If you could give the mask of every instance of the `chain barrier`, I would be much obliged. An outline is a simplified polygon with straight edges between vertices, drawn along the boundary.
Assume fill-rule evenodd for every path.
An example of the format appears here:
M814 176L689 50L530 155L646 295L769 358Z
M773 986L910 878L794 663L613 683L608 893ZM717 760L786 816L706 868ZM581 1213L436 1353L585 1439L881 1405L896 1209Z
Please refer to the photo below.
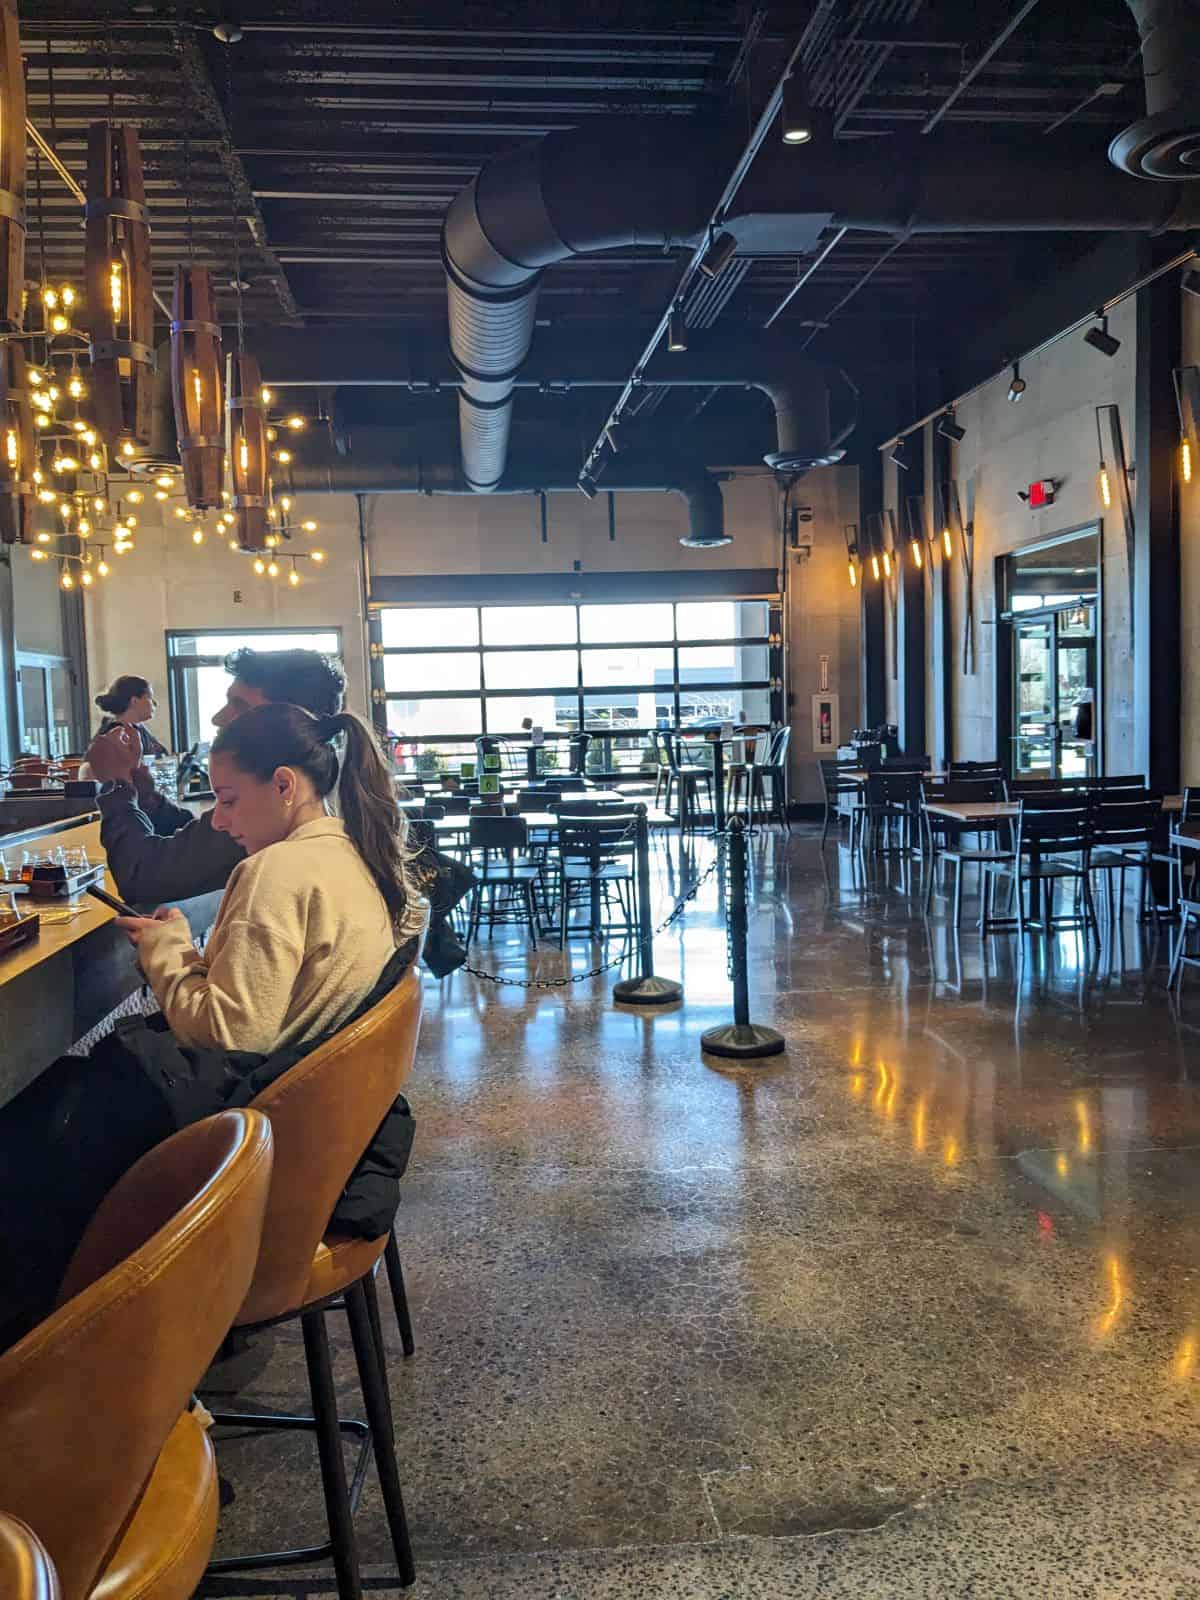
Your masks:
M596 978L624 964L635 954L638 940L632 929L629 938L634 950L625 950L603 964L582 973L551 979L521 979L504 977L466 963L459 969L496 986L508 986L531 990L551 990L560 989ZM689 904L694 901L701 889L723 865L724 853L720 843L730 833L728 824L720 833L714 832L712 836L717 847L714 859L687 891L682 894L667 916L652 931L651 940L656 939L681 917Z

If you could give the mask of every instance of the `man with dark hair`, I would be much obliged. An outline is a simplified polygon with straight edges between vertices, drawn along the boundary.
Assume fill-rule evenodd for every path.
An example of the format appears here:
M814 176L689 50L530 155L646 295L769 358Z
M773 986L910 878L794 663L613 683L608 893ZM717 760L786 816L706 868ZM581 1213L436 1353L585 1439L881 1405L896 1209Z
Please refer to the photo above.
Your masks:
M134 903L175 901L223 889L233 868L244 858L244 851L226 834L213 831L210 811L197 817L158 793L142 760L140 741L122 728L115 728L93 740L86 757L94 777L100 780L101 841L121 896ZM338 663L318 652L299 648L267 653L246 648L229 655L224 666L232 675L224 705L212 719L221 728L253 707L277 700L300 705L315 715L331 715L341 710L346 680Z
M319 716L334 715L342 709L345 690L345 678L339 664L319 652L301 649L261 652L245 646L227 656L223 666L233 679L227 691L226 704L212 719L215 726L223 727L247 710L264 703L285 702L299 705Z

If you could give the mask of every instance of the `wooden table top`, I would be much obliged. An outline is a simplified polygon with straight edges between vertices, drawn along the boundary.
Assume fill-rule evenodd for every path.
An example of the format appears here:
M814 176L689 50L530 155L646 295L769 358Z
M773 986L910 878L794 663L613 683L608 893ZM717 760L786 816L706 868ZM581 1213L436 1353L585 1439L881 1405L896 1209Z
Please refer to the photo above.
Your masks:
M26 896L18 896L18 905L34 907L43 915L38 937L0 957L0 985L10 982L115 919L114 912L90 896L81 895L70 901L32 901ZM86 847L93 863L106 860L100 841L100 825L96 820L65 829L59 828L47 836L48 847L74 849ZM66 921L50 920L55 914L78 907ZM112 894L117 892L107 872L103 884ZM15 849L0 840L0 851ZM18 856L22 847L18 845L15 850Z

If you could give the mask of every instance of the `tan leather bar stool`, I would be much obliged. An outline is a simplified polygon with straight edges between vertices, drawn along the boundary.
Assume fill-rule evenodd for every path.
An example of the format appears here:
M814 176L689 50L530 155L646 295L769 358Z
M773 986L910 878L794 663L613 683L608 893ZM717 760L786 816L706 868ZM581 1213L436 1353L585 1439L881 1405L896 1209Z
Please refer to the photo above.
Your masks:
M0 1595L6 1600L61 1600L61 1591L53 1561L42 1543L28 1526L17 1519L0 1514Z
M212 1445L198 1414L189 1409L192 1394L238 1311L254 1273L270 1179L272 1136L267 1118L251 1110L234 1110L192 1125L166 1140L136 1163L105 1199L84 1235L64 1280L59 1308L0 1358L0 1505L35 1528L57 1565L63 1600L184 1600L199 1582L215 1539L219 1489Z
M374 1273L385 1252L395 1248L392 1231L373 1240L327 1233L338 1197L412 1069L422 1012L420 977L411 968L392 992L363 1017L293 1067L254 1101L255 1108L270 1117L275 1143L275 1166L257 1270L234 1326L247 1330L300 1318L314 1415L307 1417L221 1411L213 1415L216 1423L263 1431L302 1429L316 1434L329 1529L329 1542L307 1548L221 1558L208 1567L211 1574L252 1570L317 1560L332 1554L340 1600L360 1600L362 1592L354 1516L373 1444L401 1586L411 1585L415 1575L396 1457ZM339 1419L325 1320L326 1311L343 1307L347 1311L368 1422L344 1422ZM351 1484L347 1484L341 1434L356 1434L362 1443Z

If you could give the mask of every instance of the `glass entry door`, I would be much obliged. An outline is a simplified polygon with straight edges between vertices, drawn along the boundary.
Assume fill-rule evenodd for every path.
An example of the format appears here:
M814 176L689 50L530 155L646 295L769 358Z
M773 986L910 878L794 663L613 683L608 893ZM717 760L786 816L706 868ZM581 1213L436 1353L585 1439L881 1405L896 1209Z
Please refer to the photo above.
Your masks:
M1013 776L1022 777L1070 778L1093 775L1095 768L1095 707L1096 667L1093 607L1079 607L1014 621Z

